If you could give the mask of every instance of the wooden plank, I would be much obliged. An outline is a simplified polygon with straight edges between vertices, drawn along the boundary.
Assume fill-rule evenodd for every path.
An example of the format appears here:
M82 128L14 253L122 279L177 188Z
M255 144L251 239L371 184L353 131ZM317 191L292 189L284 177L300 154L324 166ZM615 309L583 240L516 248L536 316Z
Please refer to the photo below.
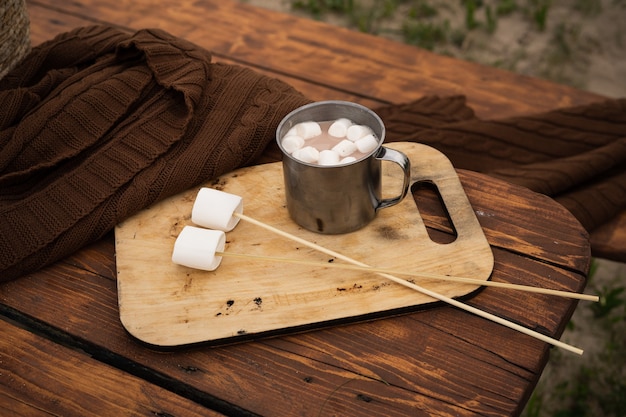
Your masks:
M96 1L68 2L60 5L52 0L31 0L29 4L56 10L93 21L106 22L129 29L162 28L175 35L189 40L213 52L218 56L253 67L323 86L337 92L325 99L336 98L336 94L353 94L364 99L389 103L401 103L411 101L426 95L467 95L469 104L481 117L494 118L545 111L559 107L584 104L600 100L600 96L543 80L434 54L428 51L377 37L232 1L215 1L193 2L143 0L126 3L123 8L113 1Z
M290 337L218 348L166 353L151 351L132 342L113 317L90 313L91 320L71 320L73 324L64 326L71 332L81 329L90 340L102 346L135 362L137 367L178 381L180 386L191 385L196 389L234 403L262 415L315 415L319 412L358 416L375 415L403 416L410 415L428 415L439 412L464 416L479 415L487 410L496 409L496 413L507 414L523 396L523 386L534 376L525 366L518 365L546 350L542 343L526 343L523 336L515 332L494 332L478 318L468 318L455 309L438 309L426 315L415 314L390 321L383 320ZM52 277L55 283L45 297L39 297L38 315L63 326L65 316L85 315L82 304L72 292L68 275L77 276L76 272L61 269ZM92 298L90 309L97 311L109 311L99 296L100 290L94 288L93 294L85 288L81 294L82 298ZM31 286L20 292L20 298L32 299ZM490 383L485 387L476 386L474 382L487 376ZM451 372L460 364L471 372ZM465 332L465 326L481 329L477 332ZM517 352L522 344L524 355ZM82 347L90 353L89 346Z
M31 21L31 45L36 46L44 42L52 40L55 36L72 30L79 27L105 23L96 18L82 14L69 13L63 10L65 3L51 5L43 5L35 1L28 1L28 10ZM265 75L282 80L302 92L312 100L319 100L334 99L358 102L368 107L375 108L385 104L382 100L366 98L348 91L337 91L330 87L309 81L298 76L292 76L277 70L254 67L256 71ZM214 56L213 62L218 62L235 65L247 65L224 56ZM130 28L119 28L131 34L134 30Z
M483 184L462 181L465 191L471 195L472 205L491 245L509 250L522 256L543 261L560 268L571 270L585 276L589 267L590 246L588 240L588 235L570 212L547 196L519 187L513 192L509 184L503 181L492 182L489 187L483 187ZM497 212L496 207L507 207L512 210L505 215L505 219L497 218L503 214ZM427 220L432 206L425 206L422 213ZM576 291L581 291L583 287L569 287ZM546 227L550 229L549 233L541 229ZM529 205L528 201L533 201L534 205Z
M14 416L50 416L55 415L83 417L92 416L153 416L157 415L216 416L222 415L139 378L99 362L76 350L69 349L3 320L0 326L0 362L1 366L0 389L0 414Z
M262 415L314 415L320 412L357 415L407 416L439 412L464 416L491 414L514 415L520 412L545 364L549 349L544 343L458 310L444 306L395 318L332 328L297 335L210 349L200 347L180 352L158 353L138 344L125 332L120 322L114 277L96 275L79 267L72 259L0 286L0 299L3 310L19 311L88 344L80 348L118 355L150 373L167 377L182 387L190 385L197 391ZM533 234L522 238L517 252L517 240L495 235L505 249L494 248L495 270L492 279L496 281L526 283L576 290L584 284L584 274L570 271L586 271L588 260L576 258L565 263L574 267L559 267L559 259L567 259L569 248L555 247L554 264L532 258L555 232L552 220L522 216L536 210L559 213L558 204L517 187L471 172L461 172L460 176L473 207L488 207L474 191L494 189L506 195L521 195L514 204L489 207L490 216L481 217L488 240L494 231L516 221L522 231L533 222L542 235ZM563 299L485 288L467 303L556 337L560 335L577 303ZM76 257L104 261L107 265L92 267L98 271L114 271L114 259L111 252L108 256L79 253ZM571 223L571 244L589 247L576 224ZM110 251L113 244L107 242L94 245L82 251ZM436 197L420 205L421 210L437 205Z

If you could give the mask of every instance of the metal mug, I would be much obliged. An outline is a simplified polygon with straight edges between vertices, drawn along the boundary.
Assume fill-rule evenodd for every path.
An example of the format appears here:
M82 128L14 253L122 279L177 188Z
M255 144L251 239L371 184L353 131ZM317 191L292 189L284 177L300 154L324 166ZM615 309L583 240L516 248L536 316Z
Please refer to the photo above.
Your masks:
M308 104L298 108L286 115L279 124L276 133L276 139L283 154L283 173L287 208L292 219L299 225L311 231L326 234L340 234L355 231L365 226L374 219L378 210L397 204L407 195L410 179L410 162L407 156L401 152L382 146L385 136L385 127L379 116L371 110L359 104L343 101L321 101ZM351 163L341 165L321 166L300 161L285 151L280 140L292 127L301 122L314 121L320 122L336 120L340 118L346 118L357 124L369 126L379 140L378 145L371 153ZM381 189L381 161L392 161L402 168L404 176L401 192L397 197L383 199Z

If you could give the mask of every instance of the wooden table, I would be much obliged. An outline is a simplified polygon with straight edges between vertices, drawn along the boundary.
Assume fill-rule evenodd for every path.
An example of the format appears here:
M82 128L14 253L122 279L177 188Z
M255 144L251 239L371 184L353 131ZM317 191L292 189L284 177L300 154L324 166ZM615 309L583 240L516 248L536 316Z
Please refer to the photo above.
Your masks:
M159 352L142 345L128 335L120 323L117 301L114 239L112 234L47 269L0 285L0 415L117 416L121 415L194 416L244 415L297 416L520 415L548 359L551 345L444 304L390 318L349 324L222 347L199 347L172 352ZM447 95L464 94L480 117L503 117L592 102L600 97L571 88L433 54L406 45L228 1L75 1L29 0L32 42L36 44L77 26L104 23L130 30L157 26L213 51L218 61L242 64L289 82L312 99L346 99L374 107L390 103L402 103L429 94ZM539 285L580 292L584 289L590 262L588 235L568 212L548 198L476 173L462 171L458 173L495 256L493 281ZM558 339L578 303L565 299L487 287L466 301L471 305ZM434 195L418 194L423 217L434 239L444 239L452 233ZM329 70L320 72L316 64L323 61Z

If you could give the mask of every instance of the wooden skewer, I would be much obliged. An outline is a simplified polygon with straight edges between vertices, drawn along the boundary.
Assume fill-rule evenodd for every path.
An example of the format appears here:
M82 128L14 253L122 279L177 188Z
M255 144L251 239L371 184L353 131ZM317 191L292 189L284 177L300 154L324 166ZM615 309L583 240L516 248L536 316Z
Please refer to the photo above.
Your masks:
M404 271L400 270L367 266L367 267L353 265L334 263L325 263L317 261L310 261L291 258L274 257L227 252L215 252L216 256L240 258L262 261L295 264L316 267L341 269L346 270L402 275L440 280L476 285L487 286L523 291L589 301L599 301L599 296L566 291L543 288L524 285L490 281L470 278L428 273Z
M453 299L422 287L405 280L386 273L377 273L384 277L399 284L415 290L436 299L504 326L510 328L537 339L580 355L583 355L583 350L522 326ZM318 251L345 261L352 264L363 267L370 267L366 264L309 241L308 241L247 216L241 213L234 213L233 215L243 220L258 226L276 234Z

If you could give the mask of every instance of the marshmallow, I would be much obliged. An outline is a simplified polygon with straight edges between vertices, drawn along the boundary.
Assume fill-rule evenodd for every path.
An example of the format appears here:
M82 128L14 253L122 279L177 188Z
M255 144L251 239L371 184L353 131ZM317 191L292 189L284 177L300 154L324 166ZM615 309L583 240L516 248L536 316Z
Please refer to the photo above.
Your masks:
M347 164L356 161L356 158L352 156L348 156L340 160L339 164Z
M172 257L172 262L192 268L210 271L217 269L221 262L222 256L215 256L216 251L223 252L225 244L225 233L220 230L213 230L190 226L185 226L175 241Z
M293 157L303 162L310 163L316 163L319 158L319 151L315 148L311 146L307 146L298 150L293 153Z
M211 188L200 188L192 209L191 221L194 223L205 228L221 230L227 232L233 229L241 219L232 215L235 213L243 213L243 202L241 197Z
M295 135L290 135L283 138L281 142L282 146L287 153L291 154L295 151L303 147L305 141L302 137Z
M309 122L301 122L294 126L296 130L297 135L301 137L306 140L322 134L321 125L317 122L311 121Z
M378 141L376 137L372 134L368 134L368 135L356 141L355 144L359 152L366 154L368 154L374 150L378 147Z
M319 153L319 159L318 161L319 165L336 165L340 162L340 157L339 153L333 150L324 150Z
M346 136L350 140L354 142L364 137L369 134L373 134L372 129L367 126L363 125L351 125L347 130Z
M328 134L333 137L342 138L346 136L348 128L354 123L346 118L340 118L335 121L329 126L328 130Z
M331 149L338 153L340 157L345 157L350 155L355 152L357 148L354 142L350 141L351 140L344 139Z

